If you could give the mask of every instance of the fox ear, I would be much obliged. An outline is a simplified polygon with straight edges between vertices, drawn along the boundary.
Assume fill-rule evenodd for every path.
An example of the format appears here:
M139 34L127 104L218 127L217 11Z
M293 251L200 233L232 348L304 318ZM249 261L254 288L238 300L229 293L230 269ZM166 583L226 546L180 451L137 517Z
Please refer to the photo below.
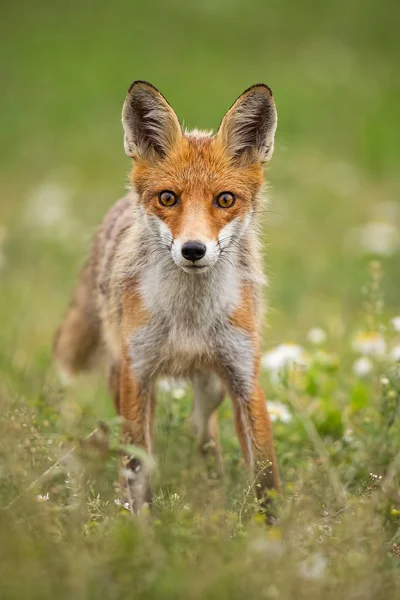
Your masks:
M277 124L277 114L271 90L264 84L256 84L245 91L236 101L225 115L220 125L217 135L233 158L243 163L252 162L266 162L272 157L274 142L274 137Z
M124 146L126 154L133 158L156 158L164 157L182 134L182 130L175 112L156 88L145 81L134 81L130 87L123 106L122 119L124 131Z

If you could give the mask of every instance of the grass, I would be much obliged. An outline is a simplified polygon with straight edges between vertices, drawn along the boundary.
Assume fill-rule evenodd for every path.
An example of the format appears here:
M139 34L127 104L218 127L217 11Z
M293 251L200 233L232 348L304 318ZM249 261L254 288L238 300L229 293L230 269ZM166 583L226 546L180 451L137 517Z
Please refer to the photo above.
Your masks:
M4 60L0 106L0 544L0 597L5 599L244 598L282 599L397 598L400 581L399 406L400 382L396 354L400 339L390 320L399 313L399 230L400 224L397 123L399 84L398 5L392 1L324 2L208 0L196 4L181 1L56 3L17 1L3 10L0 41ZM190 411L190 390L161 391L158 406L154 517L137 521L116 503L118 425L103 380L93 375L66 392L60 388L50 360L51 341L94 229L111 203L123 193L128 163L123 154L119 116L125 91L132 79L146 78L159 87L188 125L215 129L223 113L241 91L256 81L266 81L274 90L279 116L276 151L268 173L271 203L264 219L265 264L270 280L263 352L267 353L283 342L300 345L307 367L285 369L281 377L265 368L262 382L269 400L283 419L273 422L284 492L277 526L267 529L258 516L253 494L255 481L248 481L233 428L230 402L226 400L219 413L226 471L221 482L201 463L186 419ZM111 451L101 454L84 441L102 419L109 426ZM308 341L307 332L317 326L327 333L320 346ZM364 356L371 344L376 354Z

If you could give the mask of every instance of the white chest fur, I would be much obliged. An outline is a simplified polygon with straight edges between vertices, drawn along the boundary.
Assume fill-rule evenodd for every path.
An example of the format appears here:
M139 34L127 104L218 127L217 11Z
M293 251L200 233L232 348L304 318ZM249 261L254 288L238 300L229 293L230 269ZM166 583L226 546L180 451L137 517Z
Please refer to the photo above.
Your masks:
M145 269L142 274L139 287L141 296L146 307L154 316L159 315L167 319L172 328L207 328L207 324L224 315L229 316L238 305L240 300L240 277L234 266L227 264L198 275L187 273L174 265L159 263Z
M139 360L147 362L157 354L159 362L177 365L173 370L186 369L185 365L194 364L198 359L212 353L212 345L215 338L215 323L226 322L240 301L240 275L232 265L224 264L218 269L199 275L186 273L174 265L169 267L162 263L145 268L141 276L139 289L143 301L152 316L150 322L136 339L132 349L137 358L144 352L146 356L141 356Z

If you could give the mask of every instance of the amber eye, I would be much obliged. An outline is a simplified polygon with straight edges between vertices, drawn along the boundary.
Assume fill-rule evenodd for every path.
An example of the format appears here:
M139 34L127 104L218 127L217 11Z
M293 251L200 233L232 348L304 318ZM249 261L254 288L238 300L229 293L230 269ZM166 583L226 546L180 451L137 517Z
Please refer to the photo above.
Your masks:
M236 200L235 195L230 192L222 192L216 199L216 205L221 208L229 208L233 206L235 204Z
M170 207L174 206L177 202L177 197L173 192L166 190L164 191L163 191L158 194L158 198L161 205L168 207Z

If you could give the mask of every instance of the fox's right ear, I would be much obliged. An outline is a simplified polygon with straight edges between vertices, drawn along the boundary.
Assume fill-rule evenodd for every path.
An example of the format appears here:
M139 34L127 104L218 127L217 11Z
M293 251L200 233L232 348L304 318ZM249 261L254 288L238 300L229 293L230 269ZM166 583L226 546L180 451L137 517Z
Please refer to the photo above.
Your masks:
M182 135L182 130L175 112L162 95L155 87L144 81L135 81L130 87L123 106L122 119L124 131L124 146L126 154L134 159L141 158L146 159L163 158Z

